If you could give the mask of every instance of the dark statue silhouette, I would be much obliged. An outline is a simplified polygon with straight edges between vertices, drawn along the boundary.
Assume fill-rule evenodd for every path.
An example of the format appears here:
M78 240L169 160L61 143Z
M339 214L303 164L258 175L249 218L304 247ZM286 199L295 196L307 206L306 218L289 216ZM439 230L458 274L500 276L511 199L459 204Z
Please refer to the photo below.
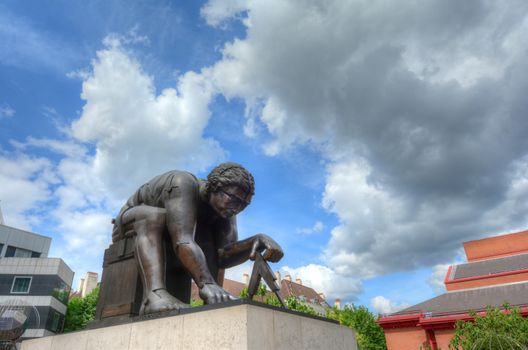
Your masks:
M239 241L235 216L249 205L254 194L254 177L241 165L234 163L223 163L212 170L206 180L199 179L189 172L175 170L159 175L140 187L128 200L115 219L112 237L113 243L105 253L105 258L100 298L96 318L123 315L146 314L188 307L190 292L190 277L194 280L199 289L199 295L207 305L236 299L222 288L224 269L243 263L249 259L254 260L260 252L265 261L278 262L284 256L281 248L271 237L261 234ZM132 257L135 261L135 266L131 265ZM124 289L133 288L127 293Z

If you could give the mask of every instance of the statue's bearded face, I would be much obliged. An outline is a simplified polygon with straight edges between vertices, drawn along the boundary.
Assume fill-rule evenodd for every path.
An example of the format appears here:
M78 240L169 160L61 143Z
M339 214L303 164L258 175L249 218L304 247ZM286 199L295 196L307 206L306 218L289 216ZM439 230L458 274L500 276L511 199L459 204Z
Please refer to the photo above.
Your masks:
M224 218L228 218L238 214L250 203L252 196L247 194L244 190L237 186L225 186L210 194L209 202L211 206L220 216Z

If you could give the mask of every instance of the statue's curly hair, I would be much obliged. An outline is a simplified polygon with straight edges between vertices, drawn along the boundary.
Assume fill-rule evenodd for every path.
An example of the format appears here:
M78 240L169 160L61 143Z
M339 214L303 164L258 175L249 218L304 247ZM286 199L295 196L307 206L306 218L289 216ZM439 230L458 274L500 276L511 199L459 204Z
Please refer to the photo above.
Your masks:
M254 179L251 173L238 163L228 162L219 165L212 170L207 177L207 181L205 189L207 195L217 191L223 187L235 185L240 187L249 195L254 196L255 186Z

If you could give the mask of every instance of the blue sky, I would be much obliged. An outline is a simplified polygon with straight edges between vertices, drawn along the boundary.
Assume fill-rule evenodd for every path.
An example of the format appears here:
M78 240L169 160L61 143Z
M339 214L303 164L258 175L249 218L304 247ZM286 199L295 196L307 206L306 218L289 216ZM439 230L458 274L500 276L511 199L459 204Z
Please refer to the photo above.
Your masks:
M6 224L54 237L50 256L61 256L76 272L76 281L87 271L101 271L102 254L110 241L111 220L127 197L143 182L168 169L187 169L203 177L219 162L229 160L244 164L254 175L257 187L253 203L238 218L242 238L262 231L276 238L286 252L284 259L275 266L334 298L367 306L376 311L387 312L422 301L442 291L441 284L448 265L463 258L462 241L523 229L527 227L528 171L528 103L524 94L528 85L527 53L528 5L523 1L382 1L376 2L287 0L257 1L114 1L3 1L0 6L0 200ZM236 280L250 268L246 265L227 271Z

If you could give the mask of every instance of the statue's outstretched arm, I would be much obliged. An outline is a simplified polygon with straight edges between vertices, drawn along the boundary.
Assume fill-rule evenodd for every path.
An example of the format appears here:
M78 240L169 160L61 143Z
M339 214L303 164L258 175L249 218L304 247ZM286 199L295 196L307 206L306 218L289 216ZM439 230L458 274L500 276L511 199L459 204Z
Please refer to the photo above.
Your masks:
M236 221L235 218L229 221L229 227L225 228L224 242L218 250L219 260L219 266L223 268L227 268L241 264L249 259L254 260L256 252L261 252L265 260L273 262L279 261L283 256L283 252L279 244L267 235L259 234L240 241L237 241L238 236L236 228Z

